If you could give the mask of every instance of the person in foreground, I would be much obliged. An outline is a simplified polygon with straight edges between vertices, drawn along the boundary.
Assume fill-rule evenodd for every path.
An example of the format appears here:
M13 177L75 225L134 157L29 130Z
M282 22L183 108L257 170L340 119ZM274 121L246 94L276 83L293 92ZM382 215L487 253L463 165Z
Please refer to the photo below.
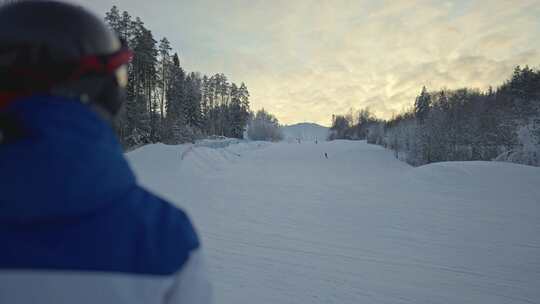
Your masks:
M21 1L0 6L0 299L0 303L101 303L211 303L211 289L204 270L199 240L190 221L184 212L144 190L138 185L111 126L112 120L121 108L127 83L126 67L133 54L101 20L80 7L53 1Z

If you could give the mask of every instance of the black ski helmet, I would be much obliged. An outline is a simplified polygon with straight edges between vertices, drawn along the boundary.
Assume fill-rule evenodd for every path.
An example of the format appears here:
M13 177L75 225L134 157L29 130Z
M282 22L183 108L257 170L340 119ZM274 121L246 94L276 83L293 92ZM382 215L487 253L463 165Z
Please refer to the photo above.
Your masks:
M51 1L26 0L6 4L0 7L0 93L8 96L20 94L45 93L78 98L84 102L91 102L101 106L114 116L120 108L124 98L127 79L127 71L125 66L131 59L132 53L110 28L99 18L81 7L61 2Z

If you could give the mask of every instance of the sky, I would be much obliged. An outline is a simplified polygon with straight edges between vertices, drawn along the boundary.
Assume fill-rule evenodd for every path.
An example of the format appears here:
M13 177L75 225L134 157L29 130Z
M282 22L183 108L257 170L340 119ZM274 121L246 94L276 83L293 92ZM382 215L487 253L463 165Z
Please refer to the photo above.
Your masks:
M103 16L113 5L141 18L157 38L167 37L180 56L182 66L189 71L198 71L208 75L223 73L236 83L245 82L250 91L252 110L264 108L277 116L281 123L290 124L307 121L329 126L332 114L341 114L367 107L379 117L386 118L410 108L424 85L430 90L453 89L465 87L486 89L491 85L495 88L509 78L516 65L540 68L540 0L436 0L318 0L238 0L234 1L182 0L156 0L152 1L122 0L113 1L95 0L71 0Z

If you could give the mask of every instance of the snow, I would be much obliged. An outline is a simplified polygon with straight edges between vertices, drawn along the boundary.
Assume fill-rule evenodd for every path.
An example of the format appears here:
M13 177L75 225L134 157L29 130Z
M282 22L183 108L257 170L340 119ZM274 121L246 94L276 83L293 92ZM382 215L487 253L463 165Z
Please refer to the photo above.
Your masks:
M321 141L325 141L328 136L329 128L321 126L317 124L313 123L301 123L293 125L287 126L283 126L281 129L284 135L284 140L292 142L298 139L305 141L314 141L316 140Z
M202 237L215 290L216 303L540 303L540 168L497 162L466 162L440 163L414 168L393 158L392 152L362 142L342 141L311 143L271 143L238 141L227 145L213 144L171 146L161 145L144 146L127 155L142 184L183 207L190 214ZM323 158L326 151L330 159Z

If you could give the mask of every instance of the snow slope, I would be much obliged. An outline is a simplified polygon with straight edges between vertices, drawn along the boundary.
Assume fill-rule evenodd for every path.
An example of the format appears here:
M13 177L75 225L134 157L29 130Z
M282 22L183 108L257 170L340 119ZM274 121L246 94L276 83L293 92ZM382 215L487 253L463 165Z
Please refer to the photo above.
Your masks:
M362 142L336 141L304 144L242 142L224 147L183 145L179 146L152 145L130 152L128 156L142 183L185 208L193 218L206 247L211 277L214 281L216 303L525 303L540 303L540 168L494 162L442 163L414 168L394 159L391 152ZM328 152L329 159L324 159L323 152Z
M320 141L324 141L327 139L329 130L328 128L312 123L300 123L295 125L285 126L281 128L284 135L284 139L287 141L293 141L299 138L304 141L313 141L317 140Z

